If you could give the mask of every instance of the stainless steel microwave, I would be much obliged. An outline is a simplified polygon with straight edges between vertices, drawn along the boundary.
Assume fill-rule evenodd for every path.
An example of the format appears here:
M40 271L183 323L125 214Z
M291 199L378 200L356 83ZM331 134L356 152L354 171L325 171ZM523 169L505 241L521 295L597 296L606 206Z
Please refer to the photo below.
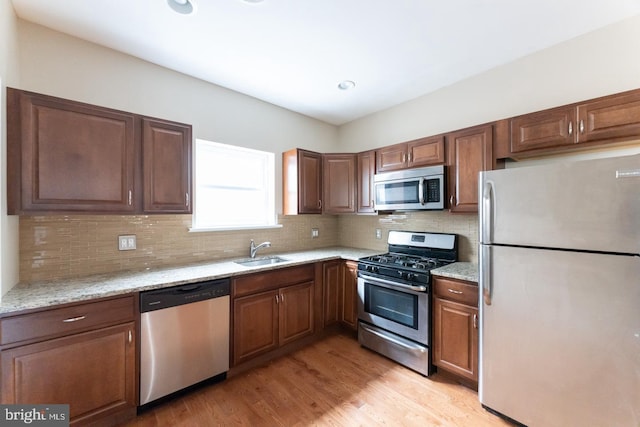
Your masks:
M375 209L381 211L408 210L439 210L444 209L444 165L381 173L374 175L375 201Z

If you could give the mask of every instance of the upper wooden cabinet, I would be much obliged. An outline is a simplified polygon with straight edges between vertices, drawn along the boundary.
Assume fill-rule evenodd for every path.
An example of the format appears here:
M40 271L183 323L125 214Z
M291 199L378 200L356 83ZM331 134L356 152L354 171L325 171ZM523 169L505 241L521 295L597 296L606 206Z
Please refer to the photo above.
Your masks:
M190 198L191 192L191 140L191 126L156 119L142 118L142 131L144 171L144 211L159 213L190 213L192 204Z
M374 203L375 199L374 188L374 179L376 163L376 151L374 150L373 150L357 154L357 213L371 213L375 212L375 208Z
M350 213L356 213L356 154L323 154L323 193L324 195L323 212L331 214Z
M399 170L409 168L439 164L443 164L445 160L444 145L444 137L440 135L431 137L423 138L378 149L376 152L376 172L381 172Z
M493 125L484 125L455 132L447 135L448 161L447 175L449 191L449 207L451 212L478 212L478 172L493 169L492 145L493 141Z
M137 154L135 116L131 114L7 88L8 122L8 214L39 211L90 211L132 213L136 211L136 164Z
M52 212L150 213L159 212L191 212L190 190L191 172L191 126L146 118L134 114L68 100L7 88L8 117L7 151L8 191L8 214ZM177 186L181 186L180 207L176 208Z
M305 214L317 214L322 213L322 154L300 149L293 149L283 153L283 212L286 215Z
M592 147L594 142L601 143L616 143L640 137L640 90L635 90L592 100L515 117L510 119L511 137L510 152L518 157L523 153L527 155L546 154L553 152Z

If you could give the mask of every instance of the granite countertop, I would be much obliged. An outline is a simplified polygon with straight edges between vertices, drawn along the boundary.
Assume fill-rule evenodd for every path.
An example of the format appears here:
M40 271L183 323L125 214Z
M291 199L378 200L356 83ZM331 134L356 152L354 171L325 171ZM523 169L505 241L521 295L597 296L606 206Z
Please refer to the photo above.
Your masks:
M240 275L315 262L319 262L335 259L357 260L362 257L380 254L380 251L342 247L333 247L313 250L273 254L268 256L278 256L288 260L277 264L254 267L247 267L234 263L232 259L138 272L132 272L97 275L87 277L36 283L22 283L17 285L4 295L0 304L0 315L30 309L43 308L56 305L81 301L179 285Z
M462 280L478 283L478 264L469 262L456 262L445 266L431 270L431 274L439 276L447 277Z

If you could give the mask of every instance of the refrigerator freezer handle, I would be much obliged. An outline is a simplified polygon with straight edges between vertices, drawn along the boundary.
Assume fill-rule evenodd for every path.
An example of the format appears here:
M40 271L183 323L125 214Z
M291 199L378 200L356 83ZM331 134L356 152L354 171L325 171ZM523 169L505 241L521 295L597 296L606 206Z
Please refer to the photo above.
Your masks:
M492 301L491 267L492 247L487 245L480 245L481 254L480 255L481 262L480 263L480 288L482 289L482 293L484 304L491 305Z
M485 244L492 243L493 239L492 233L493 221L493 185L491 181L485 181L480 185L482 185L480 221L481 221L480 236L480 242Z

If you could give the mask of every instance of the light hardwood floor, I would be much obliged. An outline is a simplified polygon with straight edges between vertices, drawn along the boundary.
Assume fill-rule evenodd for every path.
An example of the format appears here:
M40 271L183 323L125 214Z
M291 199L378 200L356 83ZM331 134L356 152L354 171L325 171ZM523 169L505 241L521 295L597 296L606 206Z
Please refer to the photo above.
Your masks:
M476 392L453 382L446 376L439 374L426 378L360 346L351 336L333 335L289 355L277 359L264 366L239 374L220 383L202 388L168 402L140 415L126 426L250 426L378 426L510 426L507 422L485 411L478 401Z

